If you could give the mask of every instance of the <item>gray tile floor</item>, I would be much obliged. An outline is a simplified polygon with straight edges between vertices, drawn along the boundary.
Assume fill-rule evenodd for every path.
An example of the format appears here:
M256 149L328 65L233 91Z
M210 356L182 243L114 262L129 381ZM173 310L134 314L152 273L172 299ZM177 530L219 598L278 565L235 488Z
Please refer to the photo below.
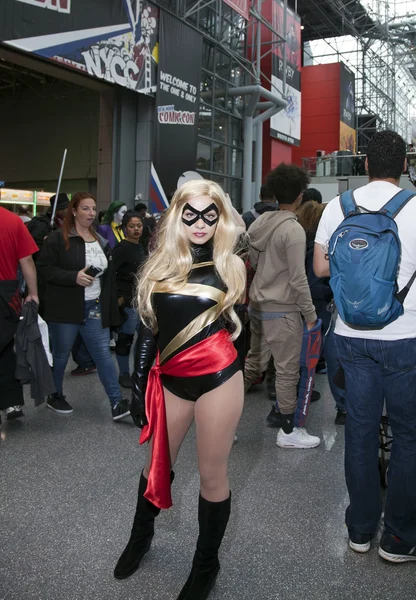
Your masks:
M0 445L0 500L1 514L0 537L0 600L175 600L188 574L197 534L196 518L198 483L193 430L185 441L177 466L173 491L174 507L159 516L153 545L140 570L128 580L119 583L111 577L114 564L127 540L134 510L138 478L144 459L144 449L137 445L138 431L130 421L114 424L97 375L74 379L67 372L65 384L67 396L75 410L73 416L60 416L42 407L35 409L29 400L22 422L3 423ZM263 385L248 395L230 465L230 476L233 493L233 512L221 553L222 570L211 596L212 600L374 600L414 600L416 596L416 565L411 563L396 566L385 563L378 557L375 545L367 555L357 555L348 549L343 517L347 499L343 475L343 429L334 425L334 410L325 376L317 375L317 387L322 393L322 399L311 407L307 430L324 438L321 446L313 450L280 450L275 445L276 431L265 427L265 418L270 408Z

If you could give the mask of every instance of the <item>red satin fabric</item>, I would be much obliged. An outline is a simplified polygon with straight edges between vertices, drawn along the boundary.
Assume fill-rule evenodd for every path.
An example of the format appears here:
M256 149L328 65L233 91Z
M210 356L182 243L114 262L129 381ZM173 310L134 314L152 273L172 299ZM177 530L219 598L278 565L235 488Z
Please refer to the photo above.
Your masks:
M152 439L152 457L147 488L144 496L156 506L165 509L170 508L172 504L170 485L170 474L171 468L164 396L160 373L180 377L189 377L200 376L218 372L231 364L237 358L237 353L228 332L221 330L221 331L179 353L162 365L159 364L159 352L156 358L156 365L150 370L145 399L146 413L148 424L142 430L140 437L140 445Z

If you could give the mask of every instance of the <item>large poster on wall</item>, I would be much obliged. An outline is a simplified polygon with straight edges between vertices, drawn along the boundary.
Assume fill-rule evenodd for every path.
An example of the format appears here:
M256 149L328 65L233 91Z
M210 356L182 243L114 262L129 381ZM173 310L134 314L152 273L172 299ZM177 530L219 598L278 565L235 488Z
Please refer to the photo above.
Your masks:
M354 153L356 146L356 132L355 93L355 78L354 74L342 61L340 64L340 137L339 150L349 150Z
M162 11L160 17L160 42L158 80L156 99L154 158L153 163L159 181L166 195L176 190L178 179L183 172L196 170L199 99L201 76L202 50L202 36L179 20Z
M284 50L286 54L286 89L287 107L272 117L270 121L270 132L272 136L285 142L296 145L300 145L301 114L301 75L300 71L301 65L301 24L300 17L288 7L286 17L286 31L284 31L284 3L279 0L274 0L272 7L272 23L274 28L282 37L286 38L286 45L274 44L272 52L272 92L279 94L283 93Z
M249 19L250 1L251 0L225 0L223 1L227 4L247 20Z
M151 93L156 90L156 73L159 9L142 0L99 0L56 0L0 0L0 41L18 49L33 53L103 80L123 86L138 92Z

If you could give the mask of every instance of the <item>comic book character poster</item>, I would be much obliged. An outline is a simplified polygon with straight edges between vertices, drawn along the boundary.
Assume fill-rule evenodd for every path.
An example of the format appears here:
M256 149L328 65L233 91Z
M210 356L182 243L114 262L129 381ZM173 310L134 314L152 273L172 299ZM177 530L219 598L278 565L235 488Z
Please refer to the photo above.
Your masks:
M286 58L293 68L299 70L301 66L301 40L300 17L294 12L288 8L286 15L286 32L284 32L284 4L279 0L274 0L272 11L272 24L274 28L280 35L286 39ZM275 45L273 52L283 59L283 45Z
M294 145L300 145L301 123L301 40L300 17L288 7L286 14L286 30L284 34L284 4L279 0L274 0L272 8L272 22L274 27L279 34L286 39L286 44L277 44L273 45L272 62L272 92L284 96L287 102L287 107L270 118L270 132L273 137ZM283 90L284 56L283 51L286 56L286 89Z
M340 120L350 127L355 128L355 78L354 74L344 63L340 62Z
M225 0L223 1L227 4L247 20L249 19L250 1L248 0Z
M356 143L356 130L350 127L346 124L340 121L340 137L339 150L349 150L353 153L355 153Z
M103 80L123 86L137 92L152 93L156 92L159 9L145 1L137 0L100 0L100 10L97 10L97 3L90 0L2 0L0 8L0 41L18 49L44 57Z
M355 102L355 75L344 63L340 62L340 135L339 150L349 150L354 153L356 149L356 125Z
M271 128L273 136L282 141L295 145L300 145L300 140L301 122L300 118L301 112L301 92L288 84L286 87L286 94L287 106L271 118ZM272 82L276 90L283 91L283 82L272 74Z

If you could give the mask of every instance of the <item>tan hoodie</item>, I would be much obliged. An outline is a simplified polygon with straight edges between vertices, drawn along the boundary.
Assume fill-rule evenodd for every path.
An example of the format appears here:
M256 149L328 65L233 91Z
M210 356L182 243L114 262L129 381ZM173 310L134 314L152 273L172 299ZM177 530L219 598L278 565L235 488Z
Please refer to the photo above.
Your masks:
M249 228L250 246L249 258L252 267L257 270L250 289L250 306L255 310L263 312L301 312L306 322L313 322L317 318L310 292L305 270L306 236L303 228L297 221L296 214L285 210L280 210L276 212L268 212L259 217Z

